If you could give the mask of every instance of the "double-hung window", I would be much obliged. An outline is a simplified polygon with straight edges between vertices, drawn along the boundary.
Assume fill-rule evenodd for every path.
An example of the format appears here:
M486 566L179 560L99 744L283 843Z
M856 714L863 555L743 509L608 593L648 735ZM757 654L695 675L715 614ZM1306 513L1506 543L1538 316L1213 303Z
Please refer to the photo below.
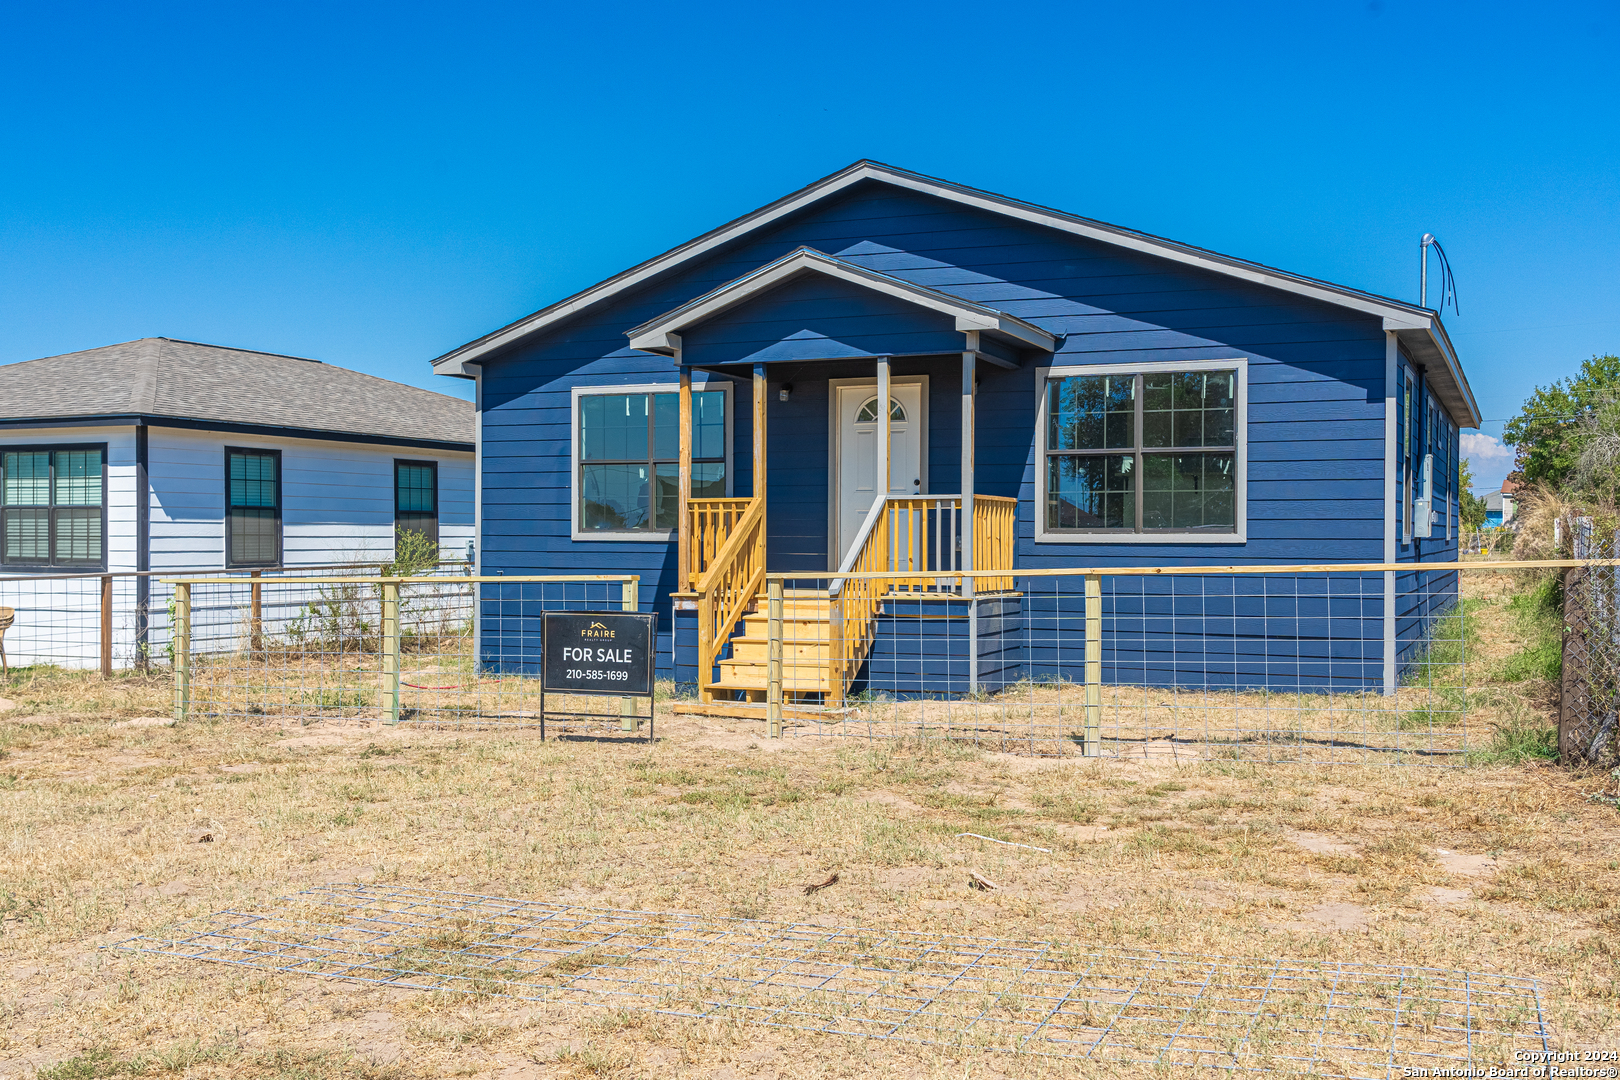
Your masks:
M10 566L81 569L105 569L106 484L105 479L106 449L105 445L7 449L0 456L0 533L4 533L0 562Z
M414 531L422 533L437 544L439 536L437 502L437 464L433 462L395 460L395 508L396 532Z
M226 449L226 520L227 568L279 566L282 550L281 477L279 450Z
M1052 369L1044 381L1041 409L1038 539L1051 541L1132 539L1145 541L1200 540L1232 542L1244 538L1244 363L1227 361L1166 365Z
M575 536L579 538L621 536L629 538L669 532L677 527L679 512L679 392L661 387L621 387L617 388L579 388L575 390L574 497ZM725 498L728 491L729 430L726 388L693 389L691 427L692 451L691 497L696 498Z

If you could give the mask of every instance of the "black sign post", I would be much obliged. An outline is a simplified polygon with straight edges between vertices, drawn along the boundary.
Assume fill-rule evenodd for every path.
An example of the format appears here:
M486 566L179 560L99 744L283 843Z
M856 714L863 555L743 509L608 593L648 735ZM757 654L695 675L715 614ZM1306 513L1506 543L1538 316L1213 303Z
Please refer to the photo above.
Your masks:
M544 612L542 624L542 677L540 709L541 738L545 739L546 693L649 699L648 739L653 740L653 697L657 614L598 610L594 612ZM558 714L583 719L587 714Z

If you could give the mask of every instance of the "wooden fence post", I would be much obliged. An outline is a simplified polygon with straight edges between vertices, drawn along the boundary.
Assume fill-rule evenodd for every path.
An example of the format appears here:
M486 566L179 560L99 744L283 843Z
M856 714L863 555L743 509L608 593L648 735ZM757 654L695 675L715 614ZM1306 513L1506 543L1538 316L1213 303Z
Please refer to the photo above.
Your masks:
M1085 711L1084 757L1100 757L1101 665L1101 610L1100 575L1088 574L1085 579Z
M191 595L190 582L179 582L175 584L174 598L175 606L171 637L175 688L174 717L177 723L188 720L190 701Z
M110 677L112 673L113 607L113 579L111 575L101 575L100 584L100 669L102 677Z
M262 571L256 569L249 572L252 580L250 602L250 647L253 654L258 655L262 653L263 648L262 625Z
M399 582L394 580L381 583L381 594L383 698L382 705L388 723L397 724L400 718L400 693L401 653L399 606Z
M783 669L783 615L784 593L782 581L772 579L767 583L768 605L767 700L768 737L780 739L782 726Z
M621 584L621 609L627 612L639 611L639 576L634 576ZM621 698L621 731L630 732L639 730L640 720L636 715L635 698Z

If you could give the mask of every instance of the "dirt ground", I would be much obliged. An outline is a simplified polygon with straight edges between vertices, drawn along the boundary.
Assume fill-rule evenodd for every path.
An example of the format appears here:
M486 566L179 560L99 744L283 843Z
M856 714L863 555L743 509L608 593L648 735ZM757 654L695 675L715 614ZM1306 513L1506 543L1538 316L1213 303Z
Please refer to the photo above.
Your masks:
M1608 781L1538 763L1447 768L1263 765L1217 760L1040 759L947 744L836 738L769 739L747 722L659 715L656 746L610 732L541 742L537 731L438 732L372 724L140 723L164 710L164 684L131 682L94 704L35 695L0 715L0 1076L393 1077L691 1076L696 1077L1142 1075L1101 1066L484 997L392 989L104 950L103 946L225 908L246 912L318 882L388 883L582 905L1050 940L1192 953L1419 965L1539 978L1556 1048L1620 1048L1620 812L1586 797ZM1047 853L957 837L965 831L1050 849ZM838 873L837 883L807 896L803 888ZM970 872L1000 887L972 889Z

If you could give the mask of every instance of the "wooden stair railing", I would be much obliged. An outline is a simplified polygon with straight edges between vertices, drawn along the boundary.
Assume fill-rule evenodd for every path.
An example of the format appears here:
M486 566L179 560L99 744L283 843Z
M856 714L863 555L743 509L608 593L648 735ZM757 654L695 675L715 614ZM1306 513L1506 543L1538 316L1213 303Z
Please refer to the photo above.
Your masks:
M960 495L877 498L838 574L893 573L893 578L840 578L831 583L831 685L839 700L844 698L871 650L877 617L885 597L892 593L921 594L955 590L954 576L962 569L959 538L963 526ZM1016 499L977 495L974 500L973 545L975 570L1012 570L1016 532ZM1014 586L1011 575L975 579L975 592L1009 591Z
M764 579L766 544L764 498L743 500L703 500L707 502L745 502L748 506L730 524L729 535L713 554L693 585L698 597L698 648L700 700L705 703L713 702L714 668L721 652L740 618L755 601Z
M881 578L837 578L830 584L829 675L829 704L843 702L870 649L876 615L892 582ZM890 569L890 536L886 494L880 494L873 502L855 542L838 570L838 574L880 573Z
M753 501L749 498L727 498L723 499L688 499L690 530L689 563L682 582L682 588L695 590L696 584L703 572L708 569Z

